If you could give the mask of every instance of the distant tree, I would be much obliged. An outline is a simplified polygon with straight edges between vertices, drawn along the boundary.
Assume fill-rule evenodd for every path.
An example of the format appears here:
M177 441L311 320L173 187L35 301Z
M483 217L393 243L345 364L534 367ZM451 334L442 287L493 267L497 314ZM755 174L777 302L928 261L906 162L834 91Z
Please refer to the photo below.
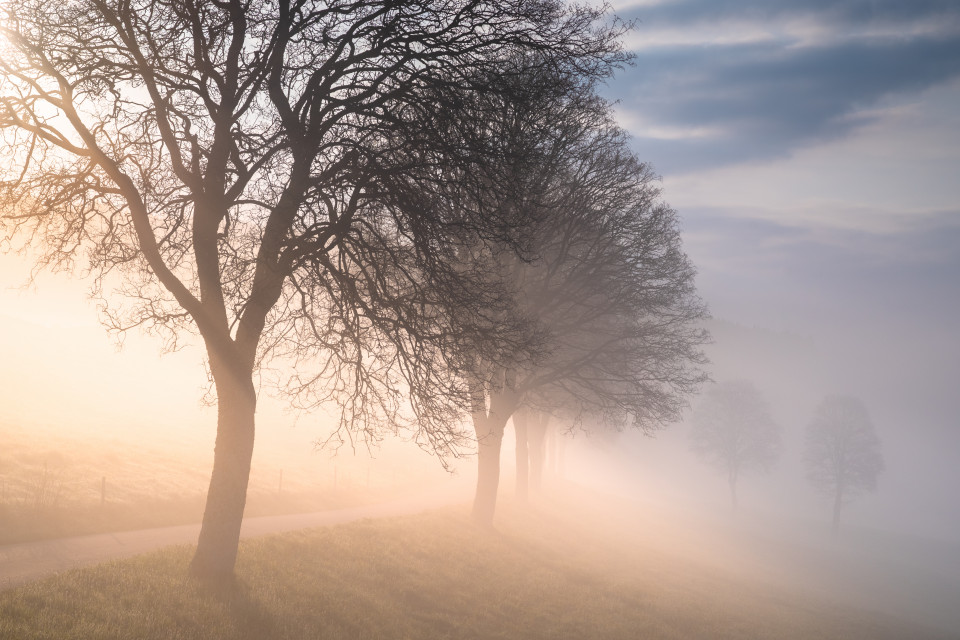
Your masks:
M515 430L516 486L516 496L522 502L526 502L531 492L540 493L547 453L548 438L551 434L551 421L555 422L556 405L550 407L523 405L512 416Z
M833 499L833 514L832 527L835 535L839 530L840 518L843 505L866 491L871 492L876 491L878 475L885 469L880 449L880 441L875 433L869 414L861 401L855 397L831 395L826 397L817 408L815 416L806 429L804 459L808 479L820 493Z
M561 424L578 423L564 400L570 399L558 393L538 393L533 390L524 396L524 404L517 409L512 416L515 431L516 485L516 496L522 502L528 501L530 494L541 492L550 439L559 437L563 435L557 427Z
M201 336L218 406L216 454L192 573L215 578L230 577L235 563L254 440L258 371L271 356L283 356L296 365L289 389L309 405L330 400L342 408L341 435L376 438L409 408L418 416L409 423L434 450L449 454L461 440L447 396L460 394L446 375L457 353L448 339L498 306L499 295L484 283L483 273L450 269L460 251L497 239L501 251L520 222L513 210L452 209L425 199L456 173L457 151L418 123L459 106L434 102L438 87L453 86L468 97L499 90L490 82L508 58L535 51L545 67L601 77L626 58L618 41L624 25L604 19L605 8L565 7L559 0L469 1L159 0L22 0L5 4L0 15L0 198L7 238L31 243L44 267L87 270L101 288L110 274L123 273L123 296L102 295L108 324L119 332L138 326L161 333L173 347L184 329Z
M579 433L589 436L594 442L615 443L617 435L627 424L625 410L616 415L604 415L594 404L582 402L576 395L565 392L562 385L548 385L533 386L524 396L524 404L512 415L515 428L516 476L516 495L521 502L527 501L531 493L541 492L548 454L552 472L557 473L557 458L566 443ZM639 427L648 433L654 430L656 424Z
M693 426L690 432L691 449L702 461L717 468L727 476L732 507L735 511L738 503L737 484L740 476L747 472L768 472L780 455L780 435L778 426L771 416L768 406L761 393L749 381L731 381L710 385L693 413Z

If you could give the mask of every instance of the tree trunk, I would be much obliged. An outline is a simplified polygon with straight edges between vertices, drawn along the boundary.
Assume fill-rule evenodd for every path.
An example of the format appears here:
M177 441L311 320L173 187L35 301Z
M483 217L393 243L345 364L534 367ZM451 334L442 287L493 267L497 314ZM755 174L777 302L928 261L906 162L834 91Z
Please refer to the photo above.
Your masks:
M542 481L546 448L546 436L550 418L550 413L540 411L535 414L536 418L528 426L528 435L530 467L529 471L530 479L530 488L533 493L540 493L542 486Z
M191 574L207 580L224 581L232 578L238 550L240 531L245 504L254 442L256 397L251 374L236 374L232 371L212 367L217 391L218 419L213 468L197 548L190 567Z
M479 426L476 420L474 425L477 432L478 448L478 477L475 498L473 506L472 517L478 524L486 528L492 527L499 485L500 471L500 455L505 421L501 421L494 418L485 418Z
M516 492L518 500L522 503L528 503L529 493L530 456L528 446L528 410L520 409L512 416L516 437Z
M492 527L499 485L501 447L506 423L519 406L520 397L515 391L515 372L505 368L500 368L492 374L489 384L474 378L471 384L471 412L478 445L478 473L477 486L472 514L475 521L481 526L487 528ZM487 384L493 388L488 391ZM487 402L489 396L489 407Z
M842 506L842 488L838 487L835 496L833 511L832 528L832 532L834 536L839 535L840 517Z

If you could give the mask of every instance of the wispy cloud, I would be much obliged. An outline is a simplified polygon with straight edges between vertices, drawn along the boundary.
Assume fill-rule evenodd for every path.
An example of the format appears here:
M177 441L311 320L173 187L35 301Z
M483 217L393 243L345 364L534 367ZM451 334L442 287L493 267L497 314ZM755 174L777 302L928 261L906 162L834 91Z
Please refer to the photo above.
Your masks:
M637 65L624 72L609 89L620 101L619 110L625 124L636 137L637 149L665 173L679 173L749 161L783 157L806 145L842 137L877 118L872 108L886 97L916 93L960 76L960 3L922 0L911 2L830 1L688 0L633 8L622 13L641 22L630 43L638 51Z

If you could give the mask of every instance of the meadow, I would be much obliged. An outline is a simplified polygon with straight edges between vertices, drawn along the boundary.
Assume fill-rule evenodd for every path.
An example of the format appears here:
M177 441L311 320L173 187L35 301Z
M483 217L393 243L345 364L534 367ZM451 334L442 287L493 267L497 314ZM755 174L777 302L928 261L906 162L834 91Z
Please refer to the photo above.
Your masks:
M35 639L125 638L160 639L239 639L350 638L471 639L644 638L659 639L862 638L876 640L926 639L955 637L885 613L842 605L828 598L784 584L749 558L749 553L706 531L683 525L659 511L625 510L623 505L583 493L566 502L539 502L530 509L504 500L493 532L473 526L466 504L406 517L371 520L244 541L241 545L236 583L217 590L186 578L191 547L174 547L132 559L59 574L49 579L0 593L0 638Z
M200 522L212 465L212 442L199 444L159 434L148 442L138 442L129 438L102 436L88 430L71 433L53 425L33 424L27 426L9 421L0 423L0 440L5 444L0 455L0 544ZM437 468L402 470L361 455L331 457L308 446L297 452L287 448L279 452L266 445L255 453L249 486L246 516L258 516L319 511L389 500L416 489L440 472Z

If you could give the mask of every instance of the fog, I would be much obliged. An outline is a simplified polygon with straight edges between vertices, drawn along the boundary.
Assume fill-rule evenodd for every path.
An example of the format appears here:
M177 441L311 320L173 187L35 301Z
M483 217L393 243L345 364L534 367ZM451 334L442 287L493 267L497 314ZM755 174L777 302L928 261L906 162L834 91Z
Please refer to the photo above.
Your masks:
M296 411L272 392L273 369L256 371L256 437L247 493L242 494L249 440L238 446L240 426L252 435L253 404L248 393L249 368L240 386L232 367L239 359L224 356L221 383L224 416L235 410L243 419L225 419L218 451L218 471L226 468L221 496L211 491L211 535L199 537L208 557L218 557L209 576L233 579L235 552L241 518L343 510L388 504L444 489L448 503L439 517L448 521L429 524L392 550L398 562L380 575L389 546L364 539L350 553L379 560L331 581L338 588L354 579L371 592L386 588L385 600L398 606L403 618L419 619L421 612L409 608L456 600L449 594L429 595L443 580L430 580L437 570L420 570L430 562L446 565L448 558L470 556L491 571L510 547L535 564L531 575L551 562L566 570L543 574L563 579L538 578L535 597L559 582L583 610L610 603L592 593L592 586L629 591L628 609L641 611L638 601L668 604L662 609L710 630L711 615L701 615L687 600L708 598L714 592L729 591L710 603L713 612L749 603L756 593L770 590L779 607L814 618L833 607L872 619L899 618L949 634L960 632L960 438L960 344L955 331L960 312L960 220L957 209L960 185L956 178L960 164L960 64L960 9L947 2L898 3L888 0L823 3L704 2L700 0L616 2L623 19L637 27L625 34L624 47L637 54L636 64L619 69L599 91L612 100L619 124L633 136L630 144L644 165L630 170L651 177L662 174L662 198L675 208L682 225L683 248L697 271L697 291L713 315L705 323L713 341L705 347L710 378L715 382L748 381L765 397L781 438L781 454L767 472L743 472L737 484L738 501L732 501L727 477L698 458L691 449L691 430L700 397L689 397L690 408L678 421L652 433L608 431L588 421L571 426L555 417L542 485L535 481L529 502L513 494L517 481L512 426L508 426L498 469L467 450L462 458L440 461L402 436L385 435L383 442L348 442L337 450L318 446L337 428L336 410ZM136 331L110 336L99 323L97 304L86 296L91 284L79 274L39 273L28 287L16 288L31 279L31 257L0 253L0 482L0 556L16 544L124 530L133 532L201 521L213 465L217 415L204 367L204 341L184 333L174 351L163 353L163 341ZM291 127L289 122L277 123L278 148L257 132L251 137L243 128L263 116L238 111L234 121L246 140L259 140L267 145L255 153L245 150L230 173L188 181L180 174L205 172L219 164L196 161L189 171L176 161L177 170L163 178L168 156L159 154L160 179L147 178L154 169L144 164L140 203L160 203L146 215L161 222L154 230L168 229L158 257L177 273L188 247L182 202L200 203L210 198L205 186L202 199L195 185L213 185L226 176L243 190L249 177L264 174L266 187L252 186L242 199L223 201L241 223L219 222L192 237L212 240L222 227L224 246L239 252L224 261L224 277L237 279L227 309L259 309L260 298L246 299L245 277L274 279L273 258L255 244L278 237L272 231L262 237L244 222L250 194L271 192L286 179L264 169L288 142L296 148L302 131L337 131L319 126ZM861 400L879 437L884 466L875 490L847 498L837 525L835 502L814 489L803 458L805 433L822 399L836 393ZM157 107L144 118L135 115L136 103L114 86L114 76L96 77L105 66L70 62L83 47L71 46L64 59L51 50L49 60L66 60L73 72L90 76L77 84L92 118L98 100L126 96L97 131L127 141L126 124L144 122L147 130L170 109ZM302 95L302 104L338 103L359 113L396 113L379 90L358 92L356 100L338 98L339 73L350 88L375 71L324 62L331 78ZM56 101L72 99L67 89L47 95L38 83L7 105L6 130L21 128L27 137L12 132L5 142L14 157L33 157L34 147L22 155L17 144L56 122L58 115L35 131L19 120L18 108L43 123L42 110L33 112L33 99L52 97L53 112L64 108ZM449 583L465 600L478 601L468 590L494 591L497 605L520 621L531 603L503 592L491 577L489 584L473 579L478 565L464 565ZM127 265L126 236L111 224L93 252L107 248L103 291L112 292L117 270ZM14 188L9 203L22 205L28 200L55 207L62 205L56 198L81 198L80 213L98 217L100 209L77 195L97 186L83 182L96 172L71 178L80 182L48 201L31 192L21 197ZM336 178L340 169L323 170L320 156L302 166L318 169L316 193L324 193L324 179L335 193L356 178L360 183L344 212L373 193L361 177ZM493 479L476 492L497 505L492 528L468 515L479 468ZM276 586L266 581L247 589L253 611L271 623L269 607L292 599L263 594ZM350 29L335 34L327 29L317 40L277 37L272 43L296 42L304 59L319 55L324 42L356 33ZM410 78L430 78L431 69L443 70L429 58L417 63L418 52L430 53L427 43L403 39L401 60L409 53L418 69ZM272 69L269 102L279 105L277 92L300 91L297 73L311 70L296 64L288 83L280 66ZM410 223L412 247L443 243L443 224ZM327 202L332 241L343 242L354 218L339 211L339 197ZM174 138L203 155L186 117L174 107L176 133L161 136L166 146ZM273 570L292 575L299 569L306 537L291 546L293 560L285 564L266 554ZM312 247L327 253L334 245L301 237L291 225L289 247ZM410 95L392 62L383 68L383 88L397 81L397 96ZM61 180L70 179L69 172L60 176L55 154L38 151L40 177L47 159ZM78 154L79 166L103 167L98 150ZM206 335L211 349L233 338L232 330L223 322L217 331L220 342ZM482 38L488 26L494 36L499 27L477 15L479 28L463 31ZM223 131L221 114L211 120L198 117L198 129ZM121 152L128 159L154 143L144 138ZM505 366L490 387L509 387L511 372ZM39 185L27 165L14 185ZM747 605L723 622L733 627L752 611ZM56 243L71 238L53 225L45 241ZM431 540L429 525L461 535ZM295 330L282 338L301 351L305 345ZM613 290L647 281L639 277L616 280ZM558 191L570 174L541 181ZM354 606L369 594L343 589ZM478 304L477 315L498 318L497 310ZM619 404L639 413L662 404L651 401L644 406ZM596 560L589 568L565 563L567 558ZM321 200L294 202L297 211L316 206ZM606 374L588 373L586 378L602 387ZM408 284L420 290L423 280L412 270ZM131 84L131 95L160 95ZM464 416L464 434L481 424ZM261 59L284 62L284 49ZM77 150L48 138L69 156ZM427 127L410 140L433 138ZM274 212L286 210L286 200L281 205L262 204ZM400 257L405 251L389 251L369 255ZM542 393L540 403L557 402L557 396ZM762 635L763 626L750 626L745 634ZM317 108L303 111L320 115L340 112ZM186 304L190 316L203 321L204 315ZM313 346L328 350L335 344L323 339ZM353 167L352 151L344 156L343 167ZM577 550L580 532L593 535ZM698 305L690 304L691 318L701 318ZM191 94L184 105L207 103ZM562 529L556 538L544 539L551 528ZM601 290L600 282L588 281L585 289ZM655 624L671 625L669 616L662 614ZM451 193L462 190L457 178L451 180ZM448 85L449 75L440 72L438 85ZM482 59L484 48L480 44L470 54ZM165 273L151 260L148 273ZM490 430L491 442L499 443L500 431ZM566 230L562 244L581 231ZM464 61L463 78L470 78L470 63ZM130 204L130 191L141 187L119 189ZM258 105L260 99L252 95L243 105ZM636 563L637 556L656 560L650 564ZM199 56L188 57L186 75ZM99 194L108 201L117 193L112 190ZM370 387L389 394L403 389ZM476 383L470 387L471 400L478 398ZM622 536L603 536L622 526ZM596 552L606 542L621 546ZM631 400L641 396L631 391L620 395ZM393 220L403 236L406 222ZM631 248L639 235L620 243ZM459 45L449 41L451 60ZM362 512L376 519L386 511ZM578 274L608 272L580 268ZM193 245L197 257L205 255L200 245ZM413 403L432 399L427 391ZM355 319L359 327L367 320L362 313ZM1 611L22 611L0 603ZM246 156L256 159L247 173ZM479 548L498 549L485 557ZM175 88L182 83L178 75L169 85ZM326 148L325 140L306 147ZM248 77L266 78L262 69ZM334 341L347 334L330 331ZM241 242L229 239L241 229ZM192 193L182 201L169 196ZM371 605L357 619L379 608ZM418 236L420 227L435 235ZM141 251L139 240L127 249ZM414 562L400 561L410 551ZM622 361L636 363L633 352ZM653 579L642 571L653 566ZM409 197L398 191L389 199ZM349 611L342 598L336 607ZM670 354L682 353L675 342ZM563 549L552 556L551 544ZM477 218L478 227L492 220ZM444 388L442 372L436 388ZM445 638L456 634L444 627ZM281 372L286 363L273 362Z
M25 286L30 264L20 256L0 255L0 323L2 366L0 370L0 431L6 442L0 460L5 504L30 504L42 476L59 485L59 507L79 508L100 503L101 482L105 482L107 503L137 511L145 504L160 502L176 521L199 521L212 469L217 414L215 406L203 401L209 390L202 348L187 334L177 352L164 352L161 340L134 330L122 336L108 334L98 320L96 305L87 295L89 283L70 274L41 273L32 286ZM295 412L264 385L258 405L258 426L248 495L253 514L333 508L360 502L390 499L448 478L440 463L417 447L398 438L368 450L362 443L335 450L317 445L329 435L336 421L324 412Z
M734 304L736 291L716 289L715 275L706 270L704 295L720 312L732 310L755 325L719 319L710 321L709 372L715 381L749 379L766 398L782 435L782 455L769 475L746 475L739 481L739 509L732 514L725 478L691 455L688 423L670 424L650 438L632 431L620 434L575 432L562 437L562 460L547 464L557 475L547 477L545 494L561 489L560 478L632 501L639 517L649 513L716 540L719 555L729 553L741 570L749 565L755 578L875 611L884 611L949 630L960 628L960 503L954 491L960 484L960 448L956 429L958 364L956 341L945 340L942 326L915 309L900 309L868 322L864 319L887 303L809 306L802 312L777 315L776 292L757 306ZM156 339L131 332L121 349L97 322L94 306L84 295L85 282L47 273L30 290L4 289L0 318L4 337L0 422L9 441L22 445L32 437L45 469L79 454L96 457L95 449L129 452L143 472L127 471L130 500L142 500L152 492L195 495L192 518L197 516L212 460L215 410L199 402L207 387L200 348L188 342L181 351L162 355ZM258 432L251 479L251 505L262 495L274 502L279 491L306 496L301 502L278 507L299 510L336 505L316 496L351 487L367 494L349 499L378 500L444 482L459 483L463 500L469 500L477 460L471 456L456 462L452 477L432 458L409 443L388 439L380 447L319 451L313 444L327 435L334 421L322 413L298 414L264 390L258 410ZM801 457L803 432L821 398L828 393L849 393L863 399L881 441L886 468L879 478L877 492L864 494L844 507L839 537L830 535L830 501L817 494L806 479ZM501 499L509 499L513 489L512 430L508 428L502 459ZM22 283L28 267L20 259L5 255L2 266L6 283ZM85 483L87 499L96 500L100 470L91 470L81 479L82 463L73 465L73 481ZM177 480L157 483L158 465L175 459L185 466ZM16 452L9 449L0 472L13 496ZM110 470L110 497L116 500L119 471ZM694 233L691 253L699 249Z
M950 349L916 350L925 337L883 349L868 346L877 333L849 331L846 338L833 343L822 333L773 330L713 319L710 372L714 380L748 379L763 393L782 432L782 456L769 475L745 475L739 483L740 505L733 514L724 477L697 460L689 450L689 425L670 424L650 438L635 432L616 434L579 431L557 437L562 444L559 461L549 461L543 496L534 496L534 506L547 497L554 501L570 482L626 499L637 517L654 519L716 544L707 550L731 572L748 573L752 580L950 630L960 628L955 602L960 598L960 512L952 489L960 485L960 462L952 422ZM181 351L160 356L156 340L131 333L121 350L96 321L96 312L82 294L82 281L44 275L34 291L5 290L2 315L5 361L0 419L10 447L0 470L12 500L17 446L32 448L37 463L85 486L86 500L97 500L98 479L109 476L109 500L145 501L163 495L194 495L184 518L197 518L212 459L215 411L199 402L207 386L198 348L188 343ZM305 510L343 506L328 497L338 492L345 500L378 501L444 483L456 485L463 501L469 501L476 461L472 456L455 462L452 475L412 444L388 439L378 448L319 452L313 444L328 433L333 421L322 414L296 414L266 392L262 393L250 493L254 513L266 513L263 497L277 509ZM806 480L801 459L803 431L824 393L855 393L865 402L881 440L886 465L876 493L863 495L845 507L839 537L830 535L830 501L816 494ZM512 430L508 428L502 458L501 500L509 504L514 484ZM115 460L108 472L85 468L82 460ZM21 274L23 265L7 256L4 266L9 278ZM279 493L303 498L277 506ZM926 356L923 368L909 361ZM118 452L131 467L123 470ZM126 496L115 484L126 483Z
M885 611L953 631L960 628L956 604L960 599L960 504L954 491L960 484L960 457L956 431L951 430L953 396L943 392L950 386L950 363L938 370L939 357L907 370L905 363L930 354L914 353L907 360L898 359L905 345L865 348L865 342L876 337L869 331L838 344L795 333L774 331L716 320L709 323L714 342L709 348L711 376L718 381L741 379L751 380L766 398L782 433L782 456L770 473L743 474L738 483L739 506L732 510L725 474L700 462L690 451L690 411L683 423L672 425L650 437L628 432L615 437L591 438L588 433L575 434L568 451L567 473L582 483L635 501L639 508L662 510L700 532L714 532L720 542L731 545L766 580L876 611ZM880 475L876 493L865 493L843 505L839 535L830 534L832 499L817 494L806 478L802 458L804 430L825 393L858 394L867 407L880 440L886 468Z
M960 484L960 436L956 429L960 400L954 391L960 376L960 353L947 325L956 300L939 299L940 290L918 291L913 278L873 291L856 283L849 270L837 269L829 279L816 269L767 278L770 256L740 257L753 277L721 278L713 268L706 240L709 224L694 218L687 243L695 261L701 255L701 288L717 319L710 321L709 372L715 381L749 379L765 397L781 430L782 455L770 474L745 475L738 484L739 510L732 514L725 479L690 453L689 424L672 424L650 437L630 431L618 435L577 432L563 437L562 460L554 464L564 479L634 501L638 514L653 513L709 536L762 579L872 610L882 610L950 630L960 629L960 503L954 491ZM200 401L207 388L200 348L188 341L182 350L162 355L158 340L131 332L120 349L99 323L83 281L60 275L42 274L32 289L16 289L29 272L26 261L7 255L0 264L5 283L0 310L4 360L0 420L9 444L0 472L13 500L16 445L29 447L37 464L83 485L87 500L97 501L100 479L109 475L110 499L142 500L150 496L192 495L185 518L198 517L212 459L216 411ZM409 443L387 439L380 448L319 452L313 444L327 435L334 421L321 413L297 414L265 390L261 395L250 495L254 506L259 495L274 503L280 490L303 499L282 508L301 510L339 506L328 499L332 491L360 490L359 500L378 500L444 482L459 483L464 501L469 499L476 461L472 456L457 462L452 477L432 458ZM806 479L801 457L804 431L818 402L828 393L852 394L863 400L881 440L886 469L879 477L877 493L864 494L844 507L839 537L830 536L831 501L817 494ZM103 460L107 452L127 451L128 463L143 470L85 469L78 456ZM508 429L502 459L501 496L510 496L513 488L512 430ZM178 480L157 483L158 465L183 463ZM130 486L124 499L115 485L123 477ZM744 256L750 239L746 233L739 248Z

